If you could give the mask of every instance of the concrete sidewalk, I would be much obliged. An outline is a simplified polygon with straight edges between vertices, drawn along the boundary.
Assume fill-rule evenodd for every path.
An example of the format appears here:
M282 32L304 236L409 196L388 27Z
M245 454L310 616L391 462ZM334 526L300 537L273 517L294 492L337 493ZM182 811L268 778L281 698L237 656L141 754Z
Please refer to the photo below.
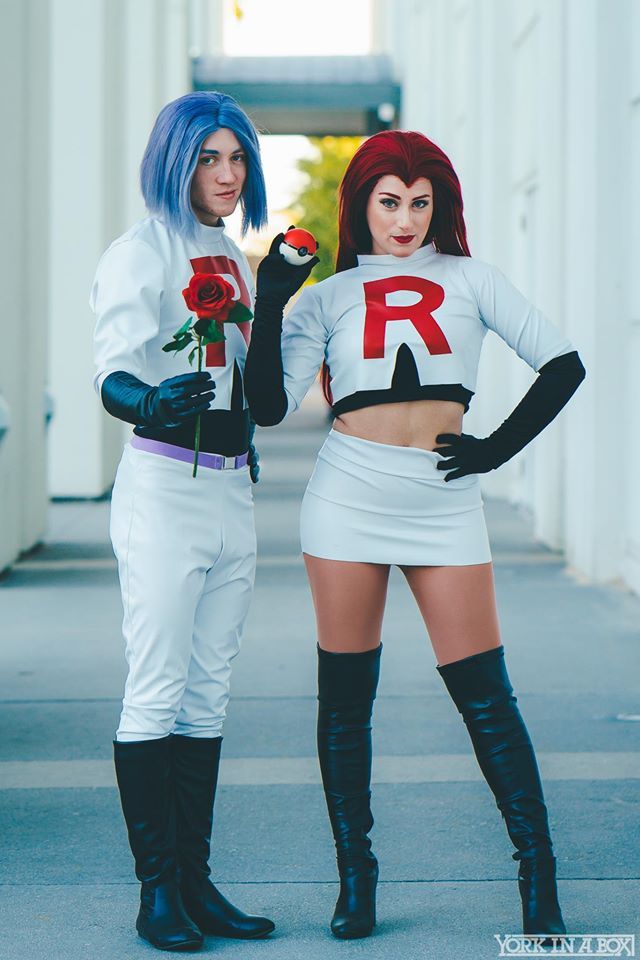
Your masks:
M462 960L491 960L500 954L494 935L519 931L520 917L512 851L490 793L478 775L463 726L442 685L419 615L401 576L394 570L385 622L383 672L375 715L374 845L381 864L378 928L369 940L345 943L334 940L327 929L336 893L332 843L315 761L315 664L313 612L297 540L298 503L327 427L314 411L298 414L282 429L258 432L263 479L255 491L260 556L255 596L243 650L235 665L233 695L225 732L223 778L216 807L214 874L224 892L245 908L275 917L278 932L267 942L245 943L208 939L203 954L286 960L344 957ZM125 672L120 633L121 612L115 564L107 537L108 503L53 504L48 543L0 581L1 664L0 683L0 828L3 846L0 873L0 959L14 960L130 960L161 955L137 939L133 925L138 895L112 772L111 745ZM640 955L639 749L640 600L619 588L584 585L567 572L560 556L532 542L526 521L507 504L487 503L503 632L512 679L541 761L556 842L565 918L574 933L635 933Z

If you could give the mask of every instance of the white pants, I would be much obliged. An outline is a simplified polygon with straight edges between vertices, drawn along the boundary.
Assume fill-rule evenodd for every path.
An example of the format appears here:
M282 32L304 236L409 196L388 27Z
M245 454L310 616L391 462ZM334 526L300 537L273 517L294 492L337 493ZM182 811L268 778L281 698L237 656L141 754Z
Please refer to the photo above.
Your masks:
M116 740L125 741L161 738L173 733L196 737L220 737L229 697L231 662L238 652L254 583L256 548L252 493L248 468L221 471L199 466L197 478L191 478L192 465L126 445L117 473L112 499L110 534L118 564L124 612L123 629L129 670Z

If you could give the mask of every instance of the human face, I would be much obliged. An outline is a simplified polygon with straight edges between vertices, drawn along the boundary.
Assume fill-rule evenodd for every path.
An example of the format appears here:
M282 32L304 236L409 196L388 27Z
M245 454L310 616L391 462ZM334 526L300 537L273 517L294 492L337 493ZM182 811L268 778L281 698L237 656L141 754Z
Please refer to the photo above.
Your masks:
M196 167L191 184L191 203L195 214L201 223L211 226L217 226L220 218L231 215L236 207L247 176L246 154L233 132L227 128L220 128L202 143Z
M367 221L372 240L372 253L377 255L384 254L404 258L415 252L423 243L431 222L433 210L433 191L431 181L424 177L418 178L409 187L396 175L385 175L375 185L369 197L367 205Z

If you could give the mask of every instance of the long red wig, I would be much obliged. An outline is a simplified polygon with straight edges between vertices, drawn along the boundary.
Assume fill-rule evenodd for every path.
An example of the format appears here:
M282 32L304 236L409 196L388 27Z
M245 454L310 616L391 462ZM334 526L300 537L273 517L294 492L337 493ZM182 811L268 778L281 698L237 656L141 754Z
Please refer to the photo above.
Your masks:
M463 204L460 183L450 160L440 148L421 133L413 131L388 130L378 133L366 140L357 150L346 169L339 190L339 239L336 263L336 273L357 266L357 254L371 253L372 239L368 226L366 213L369 197L377 181L385 175L396 175L408 186L421 177L430 179L433 190L433 216L423 245L433 242L438 252L460 256L470 256L463 213ZM329 368L324 364L322 370L322 387L328 403L332 404Z

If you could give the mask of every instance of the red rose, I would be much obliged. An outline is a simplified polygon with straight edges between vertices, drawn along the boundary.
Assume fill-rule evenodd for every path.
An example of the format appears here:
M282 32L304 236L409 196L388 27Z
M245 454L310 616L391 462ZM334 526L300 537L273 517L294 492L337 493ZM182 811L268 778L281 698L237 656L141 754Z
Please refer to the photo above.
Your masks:
M187 288L183 290L183 295L189 310L195 312L199 318L214 319L221 322L225 321L234 305L234 287L219 274L195 273L191 278Z

